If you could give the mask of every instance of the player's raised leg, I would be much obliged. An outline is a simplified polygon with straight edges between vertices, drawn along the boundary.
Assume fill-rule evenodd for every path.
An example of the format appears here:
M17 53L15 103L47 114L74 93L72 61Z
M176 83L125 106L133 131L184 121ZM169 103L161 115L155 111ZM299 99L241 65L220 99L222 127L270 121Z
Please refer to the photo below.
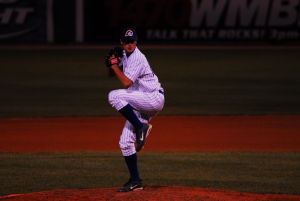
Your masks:
M153 126L147 123L142 123L137 116L134 111L140 111L148 114L149 116L154 115L163 107L162 101L164 101L160 99L160 94L156 93L144 93L136 91L130 91L123 89L115 90L109 93L109 100L110 104L124 116L133 126L135 130L134 131L136 135L137 149L138 153L142 149L150 132Z

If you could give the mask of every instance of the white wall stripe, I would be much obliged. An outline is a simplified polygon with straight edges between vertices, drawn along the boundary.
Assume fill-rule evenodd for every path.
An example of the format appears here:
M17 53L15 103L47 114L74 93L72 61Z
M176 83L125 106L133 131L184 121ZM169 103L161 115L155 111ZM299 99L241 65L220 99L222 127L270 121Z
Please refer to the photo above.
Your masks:
M84 42L84 0L76 0L76 4L75 9L76 9L75 13L76 23L76 27L75 41L79 43Z
M47 0L47 42L49 43L53 43L54 41L54 30L53 13L53 0Z

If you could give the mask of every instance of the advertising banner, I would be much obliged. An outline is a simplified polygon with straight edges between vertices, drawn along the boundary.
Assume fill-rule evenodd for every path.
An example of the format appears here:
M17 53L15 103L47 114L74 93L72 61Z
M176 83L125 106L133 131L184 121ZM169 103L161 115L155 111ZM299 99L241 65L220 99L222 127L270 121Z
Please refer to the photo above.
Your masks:
M136 27L140 39L147 42L163 41L168 42L182 41L187 42L237 42L250 41L277 42L300 41L300 0L100 0L0 0L0 43L9 43L13 42L22 43L57 43L61 44L80 43L96 44L103 43L110 43L119 39L119 32L124 27Z
M234 41L275 41L300 40L300 0L108 0L99 2L93 1L86 1L86 7L88 11L86 15L86 22L87 40L103 41L117 37L116 30L123 26L132 26L138 28L141 38L148 41Z
M0 43L25 42L31 43L40 42L47 42L47 0L0 0Z

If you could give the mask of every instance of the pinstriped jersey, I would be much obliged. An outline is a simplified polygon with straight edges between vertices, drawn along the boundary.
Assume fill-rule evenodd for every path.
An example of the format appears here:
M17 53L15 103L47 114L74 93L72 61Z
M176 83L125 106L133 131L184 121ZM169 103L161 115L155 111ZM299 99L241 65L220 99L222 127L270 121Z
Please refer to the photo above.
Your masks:
M131 90L135 90L145 92L152 92L157 91L162 89L161 85L157 77L150 66L144 54L136 47L134 51L127 58L127 56L124 49L123 53L123 57L121 62L123 66L123 70L124 74L134 83L127 89Z

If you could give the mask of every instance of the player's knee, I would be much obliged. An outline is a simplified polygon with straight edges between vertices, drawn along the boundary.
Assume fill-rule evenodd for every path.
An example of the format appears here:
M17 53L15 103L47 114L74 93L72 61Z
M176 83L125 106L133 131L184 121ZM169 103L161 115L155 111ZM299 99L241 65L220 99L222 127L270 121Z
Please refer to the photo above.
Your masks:
M135 147L134 144L130 143L124 143L120 142L119 144L120 148L121 151L123 156L128 156L133 154L136 153Z
M121 142L119 142L119 146L121 150L125 150L130 148L129 144Z
M114 95L116 94L115 91L110 91L108 95L108 100L111 105L111 101L112 103L114 101L116 96Z
M118 95L117 90L112 90L114 91L110 91L108 95L108 100L111 105L114 106L118 98L117 99Z
M112 106L113 107L118 110L119 110L128 104L126 100L125 102L123 95L122 97L123 91L121 90L114 90L110 92L109 92L108 96L108 100L109 102Z

